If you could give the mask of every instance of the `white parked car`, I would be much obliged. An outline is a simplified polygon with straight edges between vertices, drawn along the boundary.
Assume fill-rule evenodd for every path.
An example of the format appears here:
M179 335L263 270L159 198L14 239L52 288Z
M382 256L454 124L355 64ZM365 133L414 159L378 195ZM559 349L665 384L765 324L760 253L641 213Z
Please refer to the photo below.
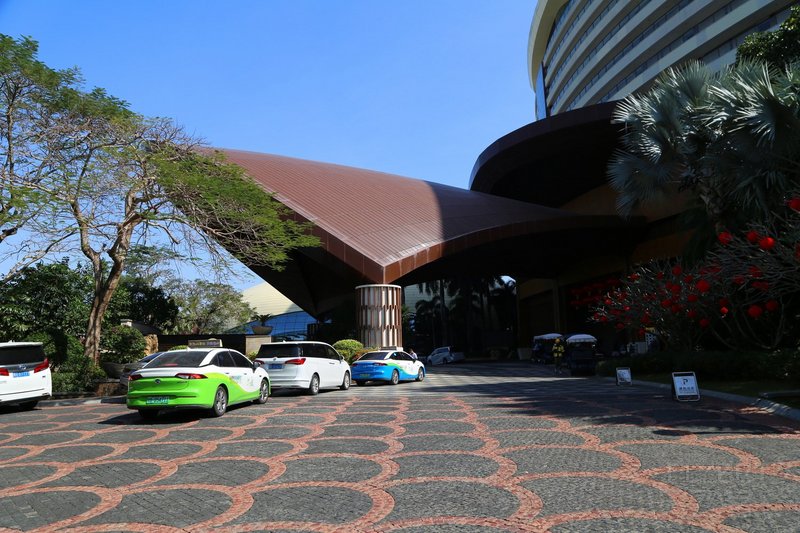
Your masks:
M431 354L429 354L426 359L426 364L435 366L438 365L447 364L465 360L465 356L463 352L454 352L450 346L436 348Z
M305 389L311 395L317 394L320 388L339 388L343 390L349 389L351 382L351 369L346 360L329 344L312 341L292 341L262 344L255 359L269 374L272 387L276 389L281 388Z
M50 366L41 343L25 342L6 342L0 344L0 405L11 404L17 404L26 409L33 409L41 399L46 399L52 395L52 380Z

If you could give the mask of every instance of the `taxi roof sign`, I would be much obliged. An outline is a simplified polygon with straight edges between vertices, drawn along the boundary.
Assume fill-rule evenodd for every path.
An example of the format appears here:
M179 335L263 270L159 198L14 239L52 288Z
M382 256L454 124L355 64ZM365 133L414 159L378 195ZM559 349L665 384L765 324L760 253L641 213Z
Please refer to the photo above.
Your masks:
M189 348L222 348L222 339L208 338L210 339L194 339L188 340L187 344Z

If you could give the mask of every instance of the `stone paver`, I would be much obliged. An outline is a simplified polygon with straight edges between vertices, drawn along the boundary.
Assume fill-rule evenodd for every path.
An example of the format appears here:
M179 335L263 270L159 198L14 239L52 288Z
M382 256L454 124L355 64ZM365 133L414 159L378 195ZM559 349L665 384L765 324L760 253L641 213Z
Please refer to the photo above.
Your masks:
M685 532L798 531L800 520L800 423L750 406L708 397L693 403L674 403L665 391L644 385L621 387L599 378L554 377L545 367L516 362L431 368L425 382L354 387L347 391L325 391L315 397L279 392L264 405L235 407L219 420L193 412L169 413L147 423L119 403L43 404L33 412L0 409L0 531L312 531L372 532L629 531Z

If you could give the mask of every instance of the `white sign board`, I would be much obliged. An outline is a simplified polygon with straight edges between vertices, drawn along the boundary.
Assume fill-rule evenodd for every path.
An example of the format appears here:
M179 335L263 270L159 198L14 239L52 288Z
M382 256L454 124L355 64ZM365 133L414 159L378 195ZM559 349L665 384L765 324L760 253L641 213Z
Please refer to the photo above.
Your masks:
M697 382L696 377L694 372L673 372L672 374L674 398L679 401L698 401L700 398L699 388Z
M632 378L630 368L624 367L616 367L616 385L632 385Z

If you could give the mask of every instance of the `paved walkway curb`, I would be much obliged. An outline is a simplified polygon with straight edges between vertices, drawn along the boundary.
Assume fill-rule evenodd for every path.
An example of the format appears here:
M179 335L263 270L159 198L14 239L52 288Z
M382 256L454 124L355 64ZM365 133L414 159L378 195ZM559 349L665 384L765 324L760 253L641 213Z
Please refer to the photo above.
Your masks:
M733 394L700 388L700 392L701 396L707 396L763 409L773 414L795 420L800 421L800 409L796 409L764 398L755 398L747 396ZM634 382L638 384L671 391L671 386L666 384L639 380ZM605 380L613 382L617 380L612 377L606 377Z

